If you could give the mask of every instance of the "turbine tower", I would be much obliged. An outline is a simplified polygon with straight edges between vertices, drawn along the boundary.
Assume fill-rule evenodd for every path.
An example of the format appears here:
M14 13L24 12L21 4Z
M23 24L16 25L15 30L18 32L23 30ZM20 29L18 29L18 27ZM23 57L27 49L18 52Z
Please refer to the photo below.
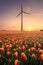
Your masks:
M21 5L21 12L16 16L18 17L21 13L21 33L23 30L23 13L26 14L30 15L31 14L26 12L23 10L22 3Z

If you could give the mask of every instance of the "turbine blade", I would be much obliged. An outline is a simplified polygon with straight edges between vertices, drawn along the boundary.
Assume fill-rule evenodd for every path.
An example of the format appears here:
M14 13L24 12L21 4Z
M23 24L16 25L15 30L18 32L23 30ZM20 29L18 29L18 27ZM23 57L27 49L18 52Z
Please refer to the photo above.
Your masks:
M21 12L16 16L17 18L21 13Z
M21 10L23 10L23 7L21 2Z
M23 13L28 14L30 15L31 14L23 11Z

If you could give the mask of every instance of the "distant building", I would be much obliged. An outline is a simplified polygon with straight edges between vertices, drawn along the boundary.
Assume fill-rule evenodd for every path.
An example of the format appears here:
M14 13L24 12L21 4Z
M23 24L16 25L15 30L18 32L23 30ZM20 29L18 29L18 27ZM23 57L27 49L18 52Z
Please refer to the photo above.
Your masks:
M39 30L42 31L43 31L43 30Z

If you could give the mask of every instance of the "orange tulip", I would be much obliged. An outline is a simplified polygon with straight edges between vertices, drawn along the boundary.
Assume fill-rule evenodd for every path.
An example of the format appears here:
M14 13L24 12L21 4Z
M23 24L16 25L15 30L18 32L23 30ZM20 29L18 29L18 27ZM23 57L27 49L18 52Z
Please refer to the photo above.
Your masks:
M39 50L39 53L42 54L43 54L43 50Z
M35 52L36 50L36 48L35 47L31 47L31 51Z
M4 52L4 48L0 48L0 52L3 53Z
M32 52L31 51L31 49L28 49L28 53Z

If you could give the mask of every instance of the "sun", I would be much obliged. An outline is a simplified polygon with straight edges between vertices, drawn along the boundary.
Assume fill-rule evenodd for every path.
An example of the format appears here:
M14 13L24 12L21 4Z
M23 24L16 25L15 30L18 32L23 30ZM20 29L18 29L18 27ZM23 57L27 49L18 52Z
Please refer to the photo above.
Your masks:
M28 27L28 30L31 31L32 31L32 27Z
M28 26L23 29L27 31L32 31L33 30L31 26Z

